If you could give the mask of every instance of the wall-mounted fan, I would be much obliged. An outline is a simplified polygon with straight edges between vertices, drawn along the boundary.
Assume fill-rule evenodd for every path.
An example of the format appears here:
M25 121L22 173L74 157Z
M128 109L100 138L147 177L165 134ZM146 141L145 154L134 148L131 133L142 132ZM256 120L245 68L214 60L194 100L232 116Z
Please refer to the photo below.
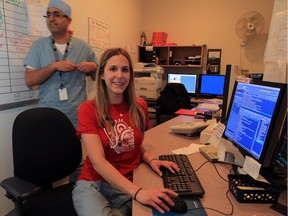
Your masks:
M239 37L243 39L241 45L244 46L249 38L254 37L262 32L263 29L265 24L264 18L259 12L253 11L249 11L241 16L237 22L236 27L236 32Z

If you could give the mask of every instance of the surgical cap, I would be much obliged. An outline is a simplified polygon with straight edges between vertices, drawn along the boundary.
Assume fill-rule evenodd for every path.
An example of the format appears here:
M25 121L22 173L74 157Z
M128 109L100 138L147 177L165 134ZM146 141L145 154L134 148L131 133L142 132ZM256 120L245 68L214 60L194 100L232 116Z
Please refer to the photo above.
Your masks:
M69 17L71 17L71 7L67 4L64 2L60 0L51 0L48 6L48 8L56 8L60 10L64 13Z

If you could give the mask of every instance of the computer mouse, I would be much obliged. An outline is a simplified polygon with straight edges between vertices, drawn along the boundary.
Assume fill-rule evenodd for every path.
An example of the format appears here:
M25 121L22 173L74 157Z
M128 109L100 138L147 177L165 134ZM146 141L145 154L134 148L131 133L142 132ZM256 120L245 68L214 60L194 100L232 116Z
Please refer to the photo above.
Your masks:
M172 206L164 200L165 199L160 198L170 209L170 211L174 211L179 213L183 213L187 212L188 208L186 203L185 200L180 197L176 196L168 195L172 200L174 202L174 206Z

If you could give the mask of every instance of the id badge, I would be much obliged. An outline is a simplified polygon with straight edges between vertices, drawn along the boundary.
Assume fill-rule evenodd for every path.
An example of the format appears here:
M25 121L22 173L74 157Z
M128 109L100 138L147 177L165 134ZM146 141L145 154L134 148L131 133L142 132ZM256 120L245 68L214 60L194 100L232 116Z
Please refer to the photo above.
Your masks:
M63 88L59 88L59 96L61 101L66 100L68 100L68 97L67 90L64 86Z

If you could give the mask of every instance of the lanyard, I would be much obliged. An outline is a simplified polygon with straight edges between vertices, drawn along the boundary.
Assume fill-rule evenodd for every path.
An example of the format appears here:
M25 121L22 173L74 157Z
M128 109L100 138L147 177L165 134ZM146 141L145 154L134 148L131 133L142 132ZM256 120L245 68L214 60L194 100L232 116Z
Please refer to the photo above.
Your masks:
M70 47L71 38L70 34L66 45L66 46L63 57L62 61L65 61L67 59L69 47ZM59 57L56 46L55 45L55 41L52 37L52 41L51 41L54 54L54 56L57 63L60 60ZM63 89L64 88L64 84L62 82L62 78L61 80L62 74L62 73L60 70L59 73L61 82L60 89Z
M69 47L70 47L71 37L72 36L69 36L66 46L62 61L65 61L67 59ZM56 46L55 45L55 41L52 37L52 47L54 52L54 56L57 63L59 61L59 57Z

